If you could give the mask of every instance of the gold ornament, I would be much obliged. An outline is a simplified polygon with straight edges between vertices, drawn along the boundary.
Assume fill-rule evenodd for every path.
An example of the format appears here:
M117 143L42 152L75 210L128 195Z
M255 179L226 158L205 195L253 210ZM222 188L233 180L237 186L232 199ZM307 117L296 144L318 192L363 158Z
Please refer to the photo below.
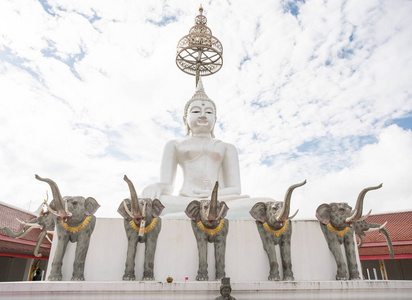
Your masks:
M347 234L348 230L349 232L349 227L347 227L344 229L339 231L332 226L331 223L328 223L327 226L331 231L338 235L342 237Z
M267 222L263 223L263 225L267 231L271 232L273 234L277 237L278 237L287 229L289 222L289 220L286 220L282 228L278 230L274 230L268 226Z
M222 219L219 224L215 229L210 229L205 227L201 221L200 220L197 224L201 230L202 229L205 232L212 236L218 233L222 228L224 224L224 219Z
M83 223L76 227L73 227L69 225L62 220L60 220L61 223L64 228L68 231L72 233L75 233L81 230L88 225L89 222L91 218L91 216L87 216Z
M147 233L154 228L157 222L158 218L154 218L149 226L145 227L144 232L145 233ZM140 227L136 225L134 221L132 219L129 223L134 230L138 232L140 231Z

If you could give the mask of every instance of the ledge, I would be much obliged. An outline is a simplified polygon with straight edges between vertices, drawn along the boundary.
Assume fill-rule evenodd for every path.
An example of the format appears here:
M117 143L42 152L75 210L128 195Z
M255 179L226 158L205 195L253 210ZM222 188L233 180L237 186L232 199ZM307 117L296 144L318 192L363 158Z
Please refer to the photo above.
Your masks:
M196 282L192 281L167 283L163 282L147 282L137 281L133 282L113 281L95 281L73 282L69 281L55 282L42 281L44 282L0 282L0 299L74 299L78 300L85 299L168 299L172 300L215 299L219 294L220 282L215 281L203 282ZM309 281L279 282L259 281L255 282L245 281L236 281L231 283L233 296L238 300L263 299L320 299L409 299L412 293L412 281Z

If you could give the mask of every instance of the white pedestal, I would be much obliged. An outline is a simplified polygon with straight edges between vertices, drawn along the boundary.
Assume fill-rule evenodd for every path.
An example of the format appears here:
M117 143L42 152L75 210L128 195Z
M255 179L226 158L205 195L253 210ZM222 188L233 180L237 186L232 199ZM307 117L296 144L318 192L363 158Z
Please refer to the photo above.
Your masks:
M198 262L198 253L195 239L189 219L184 220L164 219L162 223L162 229L159 235L155 258L154 275L156 280L164 282L168 276L172 276L175 281L184 281L187 276L190 281L194 281L197 274ZM254 220L229 220L229 230L226 247L226 276L231 278L231 281L266 281L269 274L269 264L267 255L263 248L261 240ZM92 236L85 266L85 281L122 281L125 266L127 247L127 241L122 218L107 219L99 218ZM292 221L293 230L291 246L292 264L295 280L299 281L314 280L320 281L329 280L335 280L336 272L336 264L332 254L329 250L318 221ZM72 274L76 243L69 243L63 262L63 280L70 281ZM141 280L143 274L144 244L138 243L135 272L137 280ZM208 260L209 280L214 280L215 276L214 249L212 244L208 244ZM49 274L57 242L56 235L51 251L48 269ZM277 250L278 261L281 265L279 246ZM282 276L282 266L278 267ZM358 262L359 270L361 275L360 263Z
M57 300L61 299L70 300L120 300L136 299L153 300L212 300L219 296L220 282L175 282L171 283L161 282L121 282L117 281L93 282L8 282L0 283L0 299L8 299L19 300L23 299L38 300ZM254 282L244 281L231 281L232 291L231 295L238 300L301 299L363 299L411 299L412 291L412 281L314 281L278 282L258 281Z

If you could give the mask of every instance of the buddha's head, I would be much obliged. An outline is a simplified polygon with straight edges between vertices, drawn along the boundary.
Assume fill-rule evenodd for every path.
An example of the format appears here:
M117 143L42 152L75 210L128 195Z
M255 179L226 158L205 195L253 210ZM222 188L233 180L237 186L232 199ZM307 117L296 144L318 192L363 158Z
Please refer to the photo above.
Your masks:
M184 115L183 119L187 129L186 135L192 134L210 134L211 137L215 137L213 132L216 120L216 105L205 93L201 79L200 79L197 86L196 91L192 98L186 103L184 111Z

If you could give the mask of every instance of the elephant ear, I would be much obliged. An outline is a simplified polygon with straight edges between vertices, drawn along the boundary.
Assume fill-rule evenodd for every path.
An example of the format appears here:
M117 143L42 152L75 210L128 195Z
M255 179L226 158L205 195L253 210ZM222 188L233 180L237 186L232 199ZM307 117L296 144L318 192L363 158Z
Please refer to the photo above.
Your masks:
M191 219L196 222L199 222L201 218L200 215L200 201L194 200L193 201L189 203L185 211L186 215Z
M93 198L92 197L88 197L85 201L85 214L89 216L94 214L100 206L97 201Z
M159 217L165 207L164 206L158 199L154 199L152 203L152 216L156 218L157 217Z
M330 222L330 218L331 210L332 210L329 204L325 204L325 203L319 206L316 211L316 216L318 220L322 223L326 225Z
M266 221L266 204L263 202L257 202L252 208L249 213L250 213L253 218L262 223L265 223Z
M225 202L223 201L221 201L219 207L218 211L220 215L221 210L222 212L220 216L221 219L224 219L226 215L228 210L229 210L229 208Z
M132 219L126 211L124 205L128 205L127 206L130 212L131 210L131 200L126 198L121 202L117 211L125 220L129 221L133 220Z

